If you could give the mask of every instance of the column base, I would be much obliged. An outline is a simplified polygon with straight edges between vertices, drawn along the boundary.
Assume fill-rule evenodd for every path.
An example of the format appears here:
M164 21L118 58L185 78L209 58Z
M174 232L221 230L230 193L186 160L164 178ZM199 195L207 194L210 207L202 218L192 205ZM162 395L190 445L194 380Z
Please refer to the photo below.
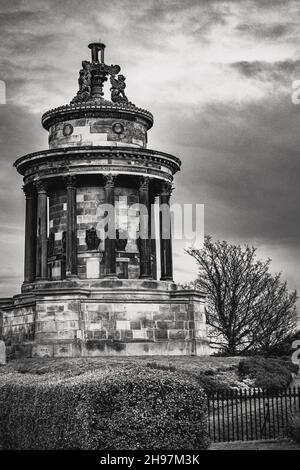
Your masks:
M103 277L107 278L112 279L119 279L117 275L118 274L107 274Z
M66 275L66 279L78 279L78 275L76 274L67 273Z

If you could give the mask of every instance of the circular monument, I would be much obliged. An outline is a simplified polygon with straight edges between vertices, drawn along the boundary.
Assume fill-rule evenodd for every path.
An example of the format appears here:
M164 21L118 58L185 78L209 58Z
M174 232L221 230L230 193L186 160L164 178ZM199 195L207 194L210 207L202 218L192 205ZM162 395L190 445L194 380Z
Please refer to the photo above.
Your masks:
M181 164L177 157L147 148L147 134L153 124L153 115L129 102L125 92L125 80L118 65L106 65L104 61L104 43L91 43L91 61L83 61L79 76L79 90L71 103L46 112L42 117L42 125L49 133L49 149L23 156L15 162L16 169L23 177L26 202L25 255L24 281L21 294L1 302L3 336L11 353L17 348L25 355L57 357L64 356L131 355L158 354L175 355L208 354L205 320L204 294L198 291L179 289L173 280L171 224L168 215L173 179ZM103 86L108 80L110 84L111 101L104 99Z

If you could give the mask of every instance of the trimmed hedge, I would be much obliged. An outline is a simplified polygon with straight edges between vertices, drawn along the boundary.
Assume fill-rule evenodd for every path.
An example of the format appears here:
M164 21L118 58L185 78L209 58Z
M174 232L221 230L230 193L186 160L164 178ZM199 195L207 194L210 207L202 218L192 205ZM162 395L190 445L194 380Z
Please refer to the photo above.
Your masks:
M1 376L0 393L0 449L91 449L96 450L133 449L204 449L208 447L207 426L206 396L197 383L187 379L178 373L135 367L129 368L120 367L85 373L76 377L62 378L57 374L49 374L42 376L27 374L8 373Z
M298 373L298 366L294 365L291 361L273 358L265 358L257 356L258 357L252 357L241 361L238 366L239 372L242 377L249 376L255 380L255 387L272 390L276 390L289 387L292 379L292 372Z

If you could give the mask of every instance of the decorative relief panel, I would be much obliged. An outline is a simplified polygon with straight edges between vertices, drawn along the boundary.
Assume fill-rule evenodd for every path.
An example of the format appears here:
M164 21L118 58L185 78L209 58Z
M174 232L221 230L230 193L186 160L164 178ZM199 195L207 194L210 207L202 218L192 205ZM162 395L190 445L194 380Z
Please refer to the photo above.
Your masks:
M122 120L118 120L111 118L87 118L85 119L75 120L54 124L49 131L49 145L51 149L72 146L83 146L90 145L101 146L105 145L142 147L146 147L147 139L147 133L145 123Z
M63 135L67 137L71 135L72 135L74 129L72 125L73 124L67 123L69 124L65 124L62 131Z

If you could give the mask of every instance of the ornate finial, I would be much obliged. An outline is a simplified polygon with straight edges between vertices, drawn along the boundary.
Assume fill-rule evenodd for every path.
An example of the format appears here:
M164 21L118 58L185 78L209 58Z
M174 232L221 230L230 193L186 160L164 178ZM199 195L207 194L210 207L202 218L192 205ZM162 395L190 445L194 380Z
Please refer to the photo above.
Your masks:
M95 42L97 43L90 43L88 46L91 50L92 63L99 63L98 53L101 52L101 63L104 63L104 50L106 46L105 44L100 42Z
M79 86L79 90L75 98L70 103L91 102L91 104L100 103L104 101L103 85L110 75L111 89L111 100L115 103L129 103L124 91L126 87L125 81L125 77L118 73L122 70L119 65L111 65L109 66L104 63L104 50L106 46L101 42L90 43L88 47L91 49L91 62L85 60L82 63L82 68L79 73L79 77L78 82ZM99 51L101 55L99 63Z

